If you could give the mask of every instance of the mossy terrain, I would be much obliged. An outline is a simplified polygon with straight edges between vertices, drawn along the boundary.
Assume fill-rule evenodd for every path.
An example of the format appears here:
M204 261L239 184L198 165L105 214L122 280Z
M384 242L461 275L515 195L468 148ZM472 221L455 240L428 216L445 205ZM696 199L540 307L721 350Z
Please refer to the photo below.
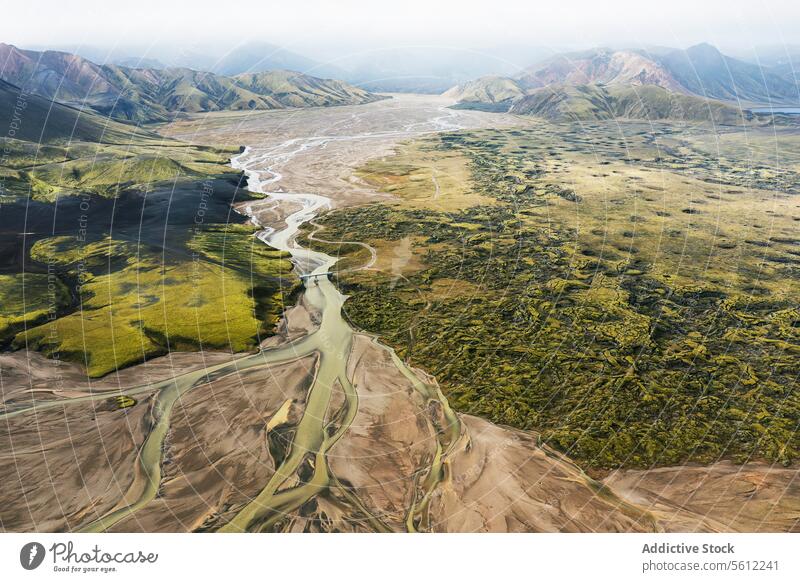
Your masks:
M90 376L99 376L155 355L177 350L220 349L237 352L252 349L260 339L271 332L283 308L285 296L293 291L292 283L281 283L291 276L291 264L285 255L275 252L262 252L263 244L252 236L252 229L239 225L213 227L190 238L189 247L198 250L193 260L164 259L159 249L105 237L89 243L77 243L72 237L54 237L37 241L31 250L31 259L50 265L63 279L78 281L76 309L58 318L18 333L13 340L13 347L39 350L48 354L85 363ZM47 304L47 290L42 288L36 301Z
M170 351L216 349L236 352L253 349L272 330L289 298L299 286L287 256L268 248L254 236L254 228L244 224L246 219L232 210L232 203L252 198L240 185L242 175L227 164L237 149L194 146L57 104L50 104L51 117L41 117L48 105L40 98L28 97L27 116L17 123L26 130L0 141L0 300L0 345L7 349L29 349L86 365L88 375L96 377Z
M745 155L749 139L763 146L769 136L728 130L719 139L726 147L711 149L717 134L709 127L628 123L560 125L543 122L529 129L445 134L401 147L396 157L370 163L361 177L397 195L396 202L339 210L321 219L321 239L365 241L378 249L379 261L368 271L350 271L365 251L349 244L323 246L343 255L338 281L349 298L345 313L359 328L378 333L414 364L436 375L455 407L504 424L541 431L546 441L591 468L636 467L757 458L790 464L800 452L800 396L795 388L800 350L800 236L796 235L800 214L796 157L784 166L763 155ZM467 175L446 192L432 183L413 179L454 165L454 157L466 163ZM800 135L783 129L780 146L797 149Z
M128 143L104 143L76 142L42 145L11 139L0 140L0 148L5 149L7 156L0 167L2 182L0 202L8 203L23 197L50 203L60 196L91 194L112 198L126 192L145 192L160 184L179 184L201 179L213 174L223 174L232 170L226 166L227 158L236 153L234 149L211 150L192 147L173 140L132 137Z
M51 311L54 315L71 303L69 288L58 277L50 277L46 274L22 273L0 275L0 304L3 308L0 318L0 342L6 342L13 338L19 330L46 321Z

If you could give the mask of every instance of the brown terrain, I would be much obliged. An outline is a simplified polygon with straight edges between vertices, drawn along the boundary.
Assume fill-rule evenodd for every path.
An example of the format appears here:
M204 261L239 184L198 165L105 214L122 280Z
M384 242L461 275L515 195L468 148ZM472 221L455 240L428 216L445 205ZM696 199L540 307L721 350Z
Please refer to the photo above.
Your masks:
M340 317L321 297L336 291L311 281L297 305L286 312L278 334L266 341L260 354L172 354L89 383L80 369L21 352L3 355L0 364L4 410L0 417L0 468L5 476L0 498L0 529L7 531L219 531L537 531L797 531L800 523L800 490L796 469L753 463L739 467L725 462L705 467L667 467L641 471L618 471L596 481L566 457L540 443L537 434L496 426L478 417L453 413L432 376L408 367L376 337L335 326L330 336L327 317ZM197 143L248 144L279 179L269 187L272 191L314 193L329 197L335 206L359 204L379 196L352 173L368 159L389 154L399 141L434 131L528 123L509 116L443 109L451 101L427 97L399 97L365 106L204 116L166 126L163 132ZM170 410L166 435L157 452L158 477L146 460L151 452L145 444L165 415L156 406L169 388L188 376L195 379ZM254 204L250 214L263 225L281 229L287 216L300 207L267 200ZM114 395L131 394L138 403L121 411L112 404ZM322 371L334 362L346 375L329 381ZM303 427L316 422L324 431L305 434ZM287 354L272 362L270 354ZM313 443L298 451L301 442Z

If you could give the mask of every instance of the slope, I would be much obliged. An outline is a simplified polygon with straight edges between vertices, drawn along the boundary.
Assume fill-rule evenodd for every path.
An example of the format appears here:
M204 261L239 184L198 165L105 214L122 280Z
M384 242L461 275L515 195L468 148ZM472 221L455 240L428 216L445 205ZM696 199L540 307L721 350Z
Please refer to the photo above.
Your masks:
M110 117L136 122L164 121L181 112L191 113L226 110L265 110L292 107L347 105L368 103L380 97L337 80L325 79L284 71L249 74L236 78L185 68L132 68L115 65L98 65L79 56L57 51L31 51L0 43L0 79L52 100L79 106L87 106Z
M515 102L510 109L511 113L536 116L554 120L598 120L622 118L652 120L708 121L718 124L734 125L749 119L749 115L732 106L720 102L687 95L672 93L661 87L653 86L618 86L604 87L596 85L583 85L575 86L561 85L537 90Z

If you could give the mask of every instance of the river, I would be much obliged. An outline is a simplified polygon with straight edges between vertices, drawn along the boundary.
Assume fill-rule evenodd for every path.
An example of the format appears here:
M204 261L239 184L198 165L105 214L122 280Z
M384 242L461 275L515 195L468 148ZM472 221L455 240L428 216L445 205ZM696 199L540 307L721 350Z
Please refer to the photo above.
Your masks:
M136 394L155 390L151 427L139 452L135 477L126 494L112 510L84 525L80 531L92 532L105 531L137 511L157 497L162 478L162 463L172 410L176 402L187 392L228 374L239 373L251 367L285 363L313 354L318 356L318 365L288 452L260 493L238 512L220 531L242 531L269 530L276 522L337 481L328 467L327 453L350 427L358 409L358 395L346 371L355 332L341 315L345 299L327 275L337 261L335 257L300 246L296 239L301 226L332 207L332 200L320 194L282 191L277 188L283 177L277 167L314 148L323 148L333 141L384 140L461 128L454 122L460 113L442 108L434 118L408 123L398 130L369 132L361 134L293 138L263 150L250 147L230 161L232 166L246 173L248 190L266 195L265 199L247 205L243 211L258 226L257 210L260 205L288 204L301 207L287 215L281 228L265 227L255 235L270 247L290 253L296 271L304 281L304 303L321 317L319 327L309 334L293 341L234 361L178 376L154 385L141 386L126 390L125 394ZM441 462L448 446L453 446L460 432L459 420L436 385L423 382L390 348L382 345L374 338L375 343L388 352L396 368L426 400L436 400L442 408L446 424L436 444L436 452L420 486L421 493L408 510L407 528L413 531L424 515L429 498L441 478ZM65 403L107 398L107 393L62 400L37 402L34 406L37 410L61 406ZM328 414L333 392L338 386L345 394L344 404L334 415ZM313 469L310 478L300 479L297 474L304 465ZM388 529L374 515L370 517L376 530ZM24 408L4 414L8 419L31 409Z

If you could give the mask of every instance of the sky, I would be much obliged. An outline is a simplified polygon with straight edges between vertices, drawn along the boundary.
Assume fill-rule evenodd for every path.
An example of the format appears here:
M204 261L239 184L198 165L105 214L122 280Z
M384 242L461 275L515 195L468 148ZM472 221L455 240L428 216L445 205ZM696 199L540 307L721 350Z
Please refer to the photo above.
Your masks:
M323 60L352 52L413 45L477 48L516 45L560 48L587 48L600 45L641 47L655 45L684 47L704 41L735 52L746 51L754 46L800 44L800 3L796 0L616 0L596 1L574 0L523 1L457 0L238 0L212 1L137 0L123 2L107 0L36 0L10 4L0 20L0 41L24 47L58 47L80 45L100 47L133 47L184 46L214 54L248 41L266 41Z

